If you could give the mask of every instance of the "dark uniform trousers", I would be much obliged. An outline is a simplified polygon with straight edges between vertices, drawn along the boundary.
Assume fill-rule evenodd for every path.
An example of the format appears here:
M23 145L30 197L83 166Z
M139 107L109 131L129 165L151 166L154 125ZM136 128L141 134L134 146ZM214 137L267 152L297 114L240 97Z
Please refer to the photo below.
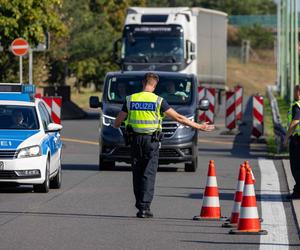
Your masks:
M291 171L293 176L296 183L296 184L294 187L294 192L300 194L300 136L291 136L290 144L289 145L290 161Z
M132 168L133 178L133 186L136 203L135 205L137 209L144 210L150 209L150 206L153 199L156 174L158 166L159 150L159 142L153 140L151 135L134 135L131 145Z

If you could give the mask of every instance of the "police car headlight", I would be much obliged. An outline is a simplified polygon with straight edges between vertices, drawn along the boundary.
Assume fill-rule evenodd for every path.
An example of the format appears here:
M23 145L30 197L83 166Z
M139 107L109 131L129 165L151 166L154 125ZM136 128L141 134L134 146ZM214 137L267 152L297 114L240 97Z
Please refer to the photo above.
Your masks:
M102 115L102 121L103 125L108 126L113 126L115 119L116 118L112 117L106 115Z
M41 154L41 150L40 146L30 146L32 147L27 147L19 150L17 157L18 158L35 157L40 156Z
M178 128L185 128L183 127L188 128L190 127L188 126L184 126L186 125L179 124ZM192 117L187 117L188 119L194 122L194 116L190 116Z

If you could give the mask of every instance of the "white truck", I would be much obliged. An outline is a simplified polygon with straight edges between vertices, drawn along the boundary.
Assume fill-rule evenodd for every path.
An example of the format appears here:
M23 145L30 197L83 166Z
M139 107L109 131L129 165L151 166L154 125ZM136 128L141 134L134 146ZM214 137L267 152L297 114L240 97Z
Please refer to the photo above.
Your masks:
M219 11L200 8L179 7L163 8L132 7L128 8L122 38L116 41L114 47L114 56L116 61L121 67L122 71L168 71L192 74L196 75L201 86L210 87L221 89L225 89L226 75L227 45L227 14Z

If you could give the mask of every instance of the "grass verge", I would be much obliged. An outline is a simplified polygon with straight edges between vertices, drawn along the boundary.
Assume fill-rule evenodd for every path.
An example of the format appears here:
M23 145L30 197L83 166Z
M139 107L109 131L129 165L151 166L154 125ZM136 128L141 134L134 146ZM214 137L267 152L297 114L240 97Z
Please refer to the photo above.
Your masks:
M81 108L87 110L89 107L89 100L90 96L98 96L101 101L102 93L97 91L92 91L89 89L81 88L81 90L79 94L77 91L72 91L71 96L71 100L75 103Z

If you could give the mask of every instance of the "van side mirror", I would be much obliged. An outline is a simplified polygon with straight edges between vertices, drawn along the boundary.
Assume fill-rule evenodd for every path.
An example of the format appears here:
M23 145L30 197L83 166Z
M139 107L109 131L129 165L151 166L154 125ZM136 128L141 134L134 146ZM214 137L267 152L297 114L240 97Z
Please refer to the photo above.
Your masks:
M98 107L102 108L102 102L100 102L98 96L91 96L89 100L89 104L90 108L100 108Z
M203 111L207 111L209 108L209 100L204 98L200 100L198 105L198 109L202 110Z

